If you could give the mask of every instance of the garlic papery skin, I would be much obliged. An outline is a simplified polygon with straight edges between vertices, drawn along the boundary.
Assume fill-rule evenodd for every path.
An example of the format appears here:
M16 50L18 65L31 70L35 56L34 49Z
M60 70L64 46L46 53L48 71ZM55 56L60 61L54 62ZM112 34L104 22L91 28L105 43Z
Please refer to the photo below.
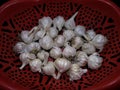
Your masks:
M86 72L89 70L80 68L78 64L72 64L68 72L67 73L69 76L70 81L82 79L81 78L84 73L88 73Z
M14 52L18 54L26 52L25 51L26 44L23 42L17 42L13 48Z
M29 31L25 30L21 32L21 37L22 41L24 41L26 43L31 43L33 39L34 36L33 35L29 36L27 35L29 35Z
M72 17L65 22L65 27L68 29L72 29L73 30L74 29L76 25L75 26L75 21L74 20L78 13L77 11Z
M65 38L63 35L59 35L55 38L54 42L54 46L59 47L60 47L64 46Z
M36 42L33 42L29 44L26 46L26 51L28 52L35 53L39 51L41 47L40 48L40 44Z
M54 27L57 27L59 31L61 31L63 26L64 26L64 22L65 23L64 17L60 16L58 16L54 18L53 21Z
M89 68L95 70L93 69L97 69L101 67L103 60L103 58L97 55L93 54L94 55L90 55L88 58L88 66Z
M50 51L50 56L55 59L60 58L62 54L62 52L61 48L57 47L53 47Z
M79 49L83 44L84 43L81 37L77 36L73 38L72 41L72 47L76 48L74 49Z
M70 46L70 45L67 44L64 49L62 55L63 53L63 56L67 58L74 57L76 54L76 49L75 48Z
M49 55L49 53L43 50L39 52L38 51L37 56L38 58L43 61L43 65L46 65L48 61Z
M54 77L56 79L55 69L54 62L53 61L49 61L46 65L42 67L43 73L47 74L45 75L50 75Z
M47 30L51 27L52 23L52 19L51 18L47 16L48 17L44 17L40 19L39 20L39 25L43 27L44 30Z
M90 43L84 43L82 46L82 51L87 53L88 54L93 54L96 50L94 46Z
M92 29L87 31L86 30L86 34L90 41L91 40L96 36L96 35L95 31Z
M45 30L41 28L35 35L33 41L36 41L42 38L43 38L46 33L46 31Z
M74 30L75 34L78 36L83 36L86 40L90 40L89 39L85 33L86 30L85 27L81 25L77 25Z
M29 64L30 61L37 58L36 57L34 54L33 54L25 52L26 53L21 53L19 57L19 58L22 63L21 67L19 68L22 69L28 64Z
M54 64L57 70L62 73L66 71L70 68L71 64L71 62L65 58L57 58L54 62Z
M29 43L31 43L32 42L35 35L38 30L38 27L37 26L33 27L30 31L25 30L21 32L20 36L22 40L23 41L28 44Z
M42 63L40 59L35 59L29 62L29 64L30 68L32 72L40 72L41 74L41 71Z
M79 66L85 66L87 64L88 60L88 56L85 52L81 51L78 51L75 58L75 62L76 60Z
M56 68L58 71L57 78L55 79L59 79L61 75L61 73L62 73L68 70L71 66L71 62L65 58L57 58L54 62L54 64Z
M45 36L41 39L39 41L40 45L43 49L48 50L52 48L53 46L53 39L48 35Z
M51 27L48 31L49 36L53 38L54 38L58 35L58 31L55 27Z
M63 35L65 37L65 41L70 41L75 35L74 31L70 30L64 30Z
M93 39L91 43L98 49L100 49L100 53L101 52L104 46L107 42L108 41L106 37L100 34L97 34Z

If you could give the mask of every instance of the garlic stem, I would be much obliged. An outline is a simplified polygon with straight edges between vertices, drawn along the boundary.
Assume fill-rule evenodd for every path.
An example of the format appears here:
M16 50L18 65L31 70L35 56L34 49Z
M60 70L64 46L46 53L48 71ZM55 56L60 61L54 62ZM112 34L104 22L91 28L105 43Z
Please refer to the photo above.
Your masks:
M58 71L56 79L60 79L60 77L62 73Z
M29 31L28 36L34 35L32 36L34 36L36 32L37 34L38 28L37 26L36 26L32 28L33 29Z
M57 79L57 77L55 73L52 74L52 75L54 79Z
M65 27L68 29L74 29L75 27L75 21L74 20L76 16L78 13L77 11L72 17L65 22Z
M27 64L26 63L22 63L21 67L18 69L22 70Z
M74 20L78 13L78 11L70 18L73 20Z

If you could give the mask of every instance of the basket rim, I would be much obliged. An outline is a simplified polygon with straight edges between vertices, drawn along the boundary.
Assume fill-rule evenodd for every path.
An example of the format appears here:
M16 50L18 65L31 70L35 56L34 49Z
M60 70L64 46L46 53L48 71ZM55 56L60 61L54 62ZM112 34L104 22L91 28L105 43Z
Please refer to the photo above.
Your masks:
M9 1L5 3L1 6L0 7L0 15L4 10L5 9L17 3L30 2L40 2L42 0L9 0ZM120 15L120 9L116 4L109 0L97 0L98 2L99 1L106 4L110 6ZM50 0L53 1L58 1L56 0ZM95 0L91 0L93 1L97 1ZM43 0L46 1L48 0ZM86 0L86 1L87 1L88 0Z
M24 3L24 2L33 2L33 3L36 3L42 1L42 0L11 0L5 3L2 6L0 6L0 16L1 16L1 14L4 12L4 10L5 10L13 5L18 4L18 3ZM117 12L118 15L120 16L120 8L111 1L109 0L97 0L97 1L104 3L107 5L111 7ZM103 87L98 87L93 90L99 90L99 89L105 90L105 88L110 87L112 85L116 84L116 83L120 83L120 78L118 74L114 79L114 82L107 82L107 84L106 85L103 85ZM11 84L10 85L4 85L4 83L3 84L4 80L0 78L0 85L3 85L4 88L8 88L8 87L14 88L14 87L10 86ZM57 1L57 0L51 0L51 1ZM96 1L96 0L92 0L92 2ZM44 2L48 0L44 0ZM92 89L89 89L89 90L92 90ZM113 81L113 80L110 80ZM81 0L82 1L82 0ZM87 1L87 0L86 1ZM0 76L1 77L1 76ZM2 81L3 81L3 82Z

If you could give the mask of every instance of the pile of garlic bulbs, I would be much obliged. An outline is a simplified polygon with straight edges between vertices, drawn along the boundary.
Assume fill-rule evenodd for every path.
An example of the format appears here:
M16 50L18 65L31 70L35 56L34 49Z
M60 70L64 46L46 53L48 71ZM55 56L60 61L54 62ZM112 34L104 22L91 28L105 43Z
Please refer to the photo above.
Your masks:
M58 79L59 79L62 73L66 72L69 77L70 81L76 80L80 79L82 75L88 71L87 67L91 69L97 70L97 69L101 67L103 60L99 53L102 51L104 46L107 42L107 38L101 34L96 34L96 33L93 29L89 30L85 30L87 29L83 26L81 25L76 25L74 20L78 13L77 11L71 18L65 21L64 17L60 16L55 17L53 20L49 17L44 17L40 19L39 20L38 25L34 27L29 31L30 30L23 30L20 35L21 41L16 43L16 44L13 49L18 55L19 53L19 58L22 63L20 69L22 69L27 65L29 65L32 72L39 72L39 73L53 76L53 78ZM87 66L86 68L85 70L85 66ZM51 58L51 60L48 59Z

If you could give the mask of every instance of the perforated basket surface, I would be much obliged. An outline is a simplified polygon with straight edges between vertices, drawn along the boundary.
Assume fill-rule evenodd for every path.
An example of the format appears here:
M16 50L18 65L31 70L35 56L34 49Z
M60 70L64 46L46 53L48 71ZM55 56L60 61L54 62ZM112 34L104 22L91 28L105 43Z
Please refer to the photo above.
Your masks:
M12 0L0 7L0 90L54 90L112 90L116 87L120 89L120 34L120 13L119 8L116 7L113 3L108 0ZM75 13L76 11L80 11L79 12L76 18L76 24L80 24L85 26L87 30L93 28L97 33L101 33L106 36L107 36L108 40L109 40L107 44L104 48L103 52L101 52L101 56L105 59L101 68L97 70L90 70L84 75L83 75L81 79L77 81L70 82L68 77L65 73L61 76L60 80L56 80L54 79L50 76L45 76L41 74L37 73L32 73L30 70L29 66L26 66L23 70L19 70L20 65L21 67L21 63L19 60L18 56L15 55L13 51L13 47L15 43L19 41L18 37L18 33L20 33L22 29L23 30L30 30L34 25L35 27L38 23L38 19L43 17L44 16L49 16L53 18L59 15L64 16L66 20L67 19Z

